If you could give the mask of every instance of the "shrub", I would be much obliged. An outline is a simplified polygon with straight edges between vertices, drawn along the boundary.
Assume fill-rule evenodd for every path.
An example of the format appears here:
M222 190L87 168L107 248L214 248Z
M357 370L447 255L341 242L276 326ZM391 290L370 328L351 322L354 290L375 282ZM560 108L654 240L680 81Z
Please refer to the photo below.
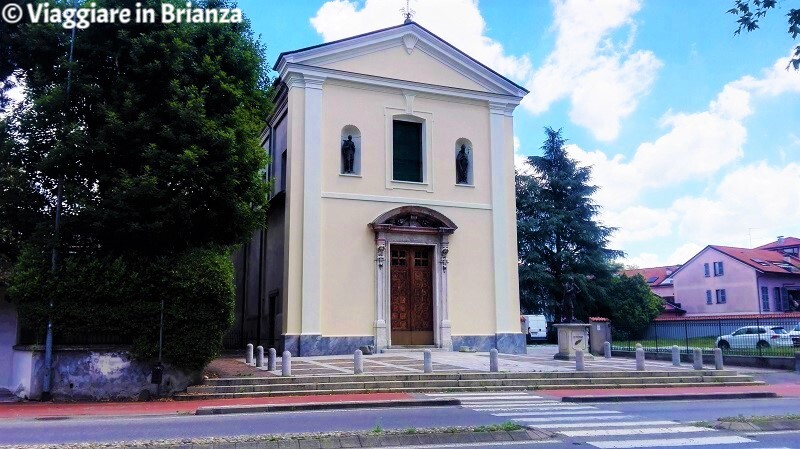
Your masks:
M56 335L67 340L93 334L112 335L130 344L133 356L141 361L157 358L161 299L164 299L164 327L163 360L186 370L200 370L218 354L224 334L232 323L234 301L233 268L228 249L216 247L193 249L170 256L149 257L138 255L107 257L82 254L70 254L62 260L57 282L49 272L49 250L31 246L24 249L10 279L9 292L17 305L22 328L35 329L38 342L42 343L49 311L49 301L53 300L52 318Z

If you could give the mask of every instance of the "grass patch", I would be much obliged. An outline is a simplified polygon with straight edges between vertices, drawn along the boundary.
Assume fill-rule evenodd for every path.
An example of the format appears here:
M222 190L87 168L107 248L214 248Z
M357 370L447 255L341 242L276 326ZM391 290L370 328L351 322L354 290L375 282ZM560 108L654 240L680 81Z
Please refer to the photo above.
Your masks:
M777 415L767 416L745 416L740 414L740 415L733 417L727 417L719 418L718 421L723 422L735 422L759 424L775 421L800 420L800 414Z
M508 421L501 424L495 424L479 426L473 429L474 432L483 432L506 431L516 431L524 428L520 425L510 421Z

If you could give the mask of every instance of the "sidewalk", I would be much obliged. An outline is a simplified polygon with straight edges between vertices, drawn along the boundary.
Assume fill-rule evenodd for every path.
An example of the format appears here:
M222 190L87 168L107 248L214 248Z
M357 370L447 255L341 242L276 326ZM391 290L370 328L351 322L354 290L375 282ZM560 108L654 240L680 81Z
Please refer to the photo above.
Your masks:
M315 403L362 402L382 402L414 399L415 395L403 393L377 393L373 394L352 394L309 396L290 396L280 397L227 399L184 401L122 402L88 403L43 403L35 402L0 404L0 419L50 418L88 416L172 415L181 414L194 414L199 407L243 405L264 405L287 404Z
M108 403L36 403L32 402L0 405L0 419L43 419L65 417L96 416L118 416L195 414L198 408L203 407L249 405L266 405L318 403L331 404L349 402L370 402L381 403L415 399L425 397L421 394L397 393L373 393L371 394L352 394L309 396L297 396L181 401L128 402ZM782 397L800 397L800 384L783 384L730 387L645 388L551 390L531 391L531 393L548 398L560 399L566 396L616 396L635 395L684 394L688 397L693 394L712 393L738 393L773 392Z

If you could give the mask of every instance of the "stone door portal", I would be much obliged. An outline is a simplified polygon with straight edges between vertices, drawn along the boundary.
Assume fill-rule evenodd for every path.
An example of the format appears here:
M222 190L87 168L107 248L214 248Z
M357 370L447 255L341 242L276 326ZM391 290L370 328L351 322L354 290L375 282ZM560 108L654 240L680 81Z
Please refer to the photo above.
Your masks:
M392 245L390 251L390 259L391 345L434 345L433 312L433 281L432 274L433 260L431 246L402 246Z

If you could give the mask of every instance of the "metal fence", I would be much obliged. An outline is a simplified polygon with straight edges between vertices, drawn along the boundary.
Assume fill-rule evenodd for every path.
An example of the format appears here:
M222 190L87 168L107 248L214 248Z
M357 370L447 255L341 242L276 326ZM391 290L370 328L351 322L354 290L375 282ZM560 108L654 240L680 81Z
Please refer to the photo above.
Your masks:
M785 318L747 318L657 321L653 323L644 331L637 332L619 323L612 323L612 350L634 350L638 342L646 352L670 352L673 346L678 346L682 352L689 353L698 348L709 352L718 347L725 353L731 355L793 357L796 351L800 351L800 320L796 317Z

